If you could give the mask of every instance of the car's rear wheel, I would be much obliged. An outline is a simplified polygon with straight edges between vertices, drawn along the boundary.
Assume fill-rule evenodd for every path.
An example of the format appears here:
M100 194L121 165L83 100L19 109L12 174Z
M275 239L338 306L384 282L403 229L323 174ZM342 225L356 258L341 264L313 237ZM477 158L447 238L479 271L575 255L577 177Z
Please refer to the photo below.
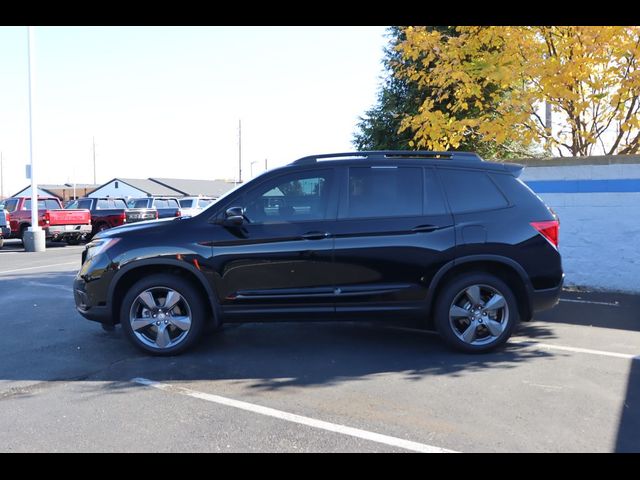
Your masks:
M131 287L124 298L120 313L120 319L123 330L130 341L141 350L157 355L176 355L192 347L200 339L206 317L206 311L204 302L197 290L186 280L178 276L158 274L140 280Z
M473 273L452 279L440 293L436 303L434 320L439 333L448 344L459 350L472 353L479 353L488 351L503 345L511 335L519 320L519 316L516 297L509 286L499 278L493 275L484 273Z

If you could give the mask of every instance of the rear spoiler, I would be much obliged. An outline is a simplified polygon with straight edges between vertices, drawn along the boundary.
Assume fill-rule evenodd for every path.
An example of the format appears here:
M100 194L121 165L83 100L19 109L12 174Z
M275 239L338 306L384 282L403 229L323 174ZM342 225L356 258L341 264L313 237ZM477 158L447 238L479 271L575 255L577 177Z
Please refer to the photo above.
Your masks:
M518 178L521 174L524 169L524 165L517 164L513 163L502 163L502 164L507 172L511 173L514 177Z

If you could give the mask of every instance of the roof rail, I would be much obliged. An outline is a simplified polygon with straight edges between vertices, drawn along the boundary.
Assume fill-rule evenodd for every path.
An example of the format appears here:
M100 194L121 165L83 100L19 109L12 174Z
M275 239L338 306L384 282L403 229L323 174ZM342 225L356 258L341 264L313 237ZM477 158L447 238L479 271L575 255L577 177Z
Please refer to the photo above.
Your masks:
M370 151L350 152L314 155L308 156L298 159L291 163L293 165L300 165L313 164L320 160L325 159L358 158L365 158L371 160L384 160L396 158L417 158L440 159L471 161L482 161L482 159L477 153L469 152L447 151L417 151L395 150L384 150L382 151Z

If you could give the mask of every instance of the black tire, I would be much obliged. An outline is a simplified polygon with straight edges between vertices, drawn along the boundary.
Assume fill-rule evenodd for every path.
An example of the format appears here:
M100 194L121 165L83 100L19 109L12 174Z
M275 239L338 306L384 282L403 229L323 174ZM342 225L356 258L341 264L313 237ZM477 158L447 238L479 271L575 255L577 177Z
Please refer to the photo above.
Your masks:
M69 245L78 245L80 242L80 237L68 237L70 238L66 239L66 243Z
M167 274L156 274L142 279L135 283L128 291L124 297L120 311L120 322L125 335L135 346L141 350L154 355L163 356L177 355L191 348L200 340L207 317L207 312L204 300L197 289L188 281L178 276ZM144 343L135 333L130 322L130 314L138 296L145 291L153 288L165 288L173 290L181 295L191 313L191 325L184 338L175 345L163 348L154 347Z
M0 249L2 249L4 245L4 238L0 236Z
M491 274L480 272L472 272L454 278L446 284L440 292L436 301L434 312L434 321L437 331L447 344L457 350L469 353L481 353L489 351L504 345L509 338L519 322L519 316L517 300L511 288L501 279ZM506 304L506 318L501 319L507 323L503 327L503 331L492 340L487 327L482 327L482 321L478 331L487 336L478 338L479 343L485 340L485 344L479 345L468 343L458 336L454 327L450 321L450 310L455 302L466 289L475 285L482 286L480 291L489 291L488 288L494 289L503 297Z
M22 225L20 232L20 238L23 245L24 247L25 245L25 234L29 226Z

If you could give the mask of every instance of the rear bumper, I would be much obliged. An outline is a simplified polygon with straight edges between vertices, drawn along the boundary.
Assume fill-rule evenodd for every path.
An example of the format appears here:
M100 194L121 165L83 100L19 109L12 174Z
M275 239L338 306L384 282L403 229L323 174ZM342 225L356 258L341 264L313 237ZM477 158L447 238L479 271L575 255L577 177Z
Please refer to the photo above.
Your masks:
M49 226L44 228L45 232L47 238L58 238L78 236L87 234L92 232L92 228L91 224L84 225L55 225Z
M555 287L547 289L533 290L531 296L531 303L532 311L535 312L552 308L559 302L559 298L561 293L564 280L564 273L559 284Z

